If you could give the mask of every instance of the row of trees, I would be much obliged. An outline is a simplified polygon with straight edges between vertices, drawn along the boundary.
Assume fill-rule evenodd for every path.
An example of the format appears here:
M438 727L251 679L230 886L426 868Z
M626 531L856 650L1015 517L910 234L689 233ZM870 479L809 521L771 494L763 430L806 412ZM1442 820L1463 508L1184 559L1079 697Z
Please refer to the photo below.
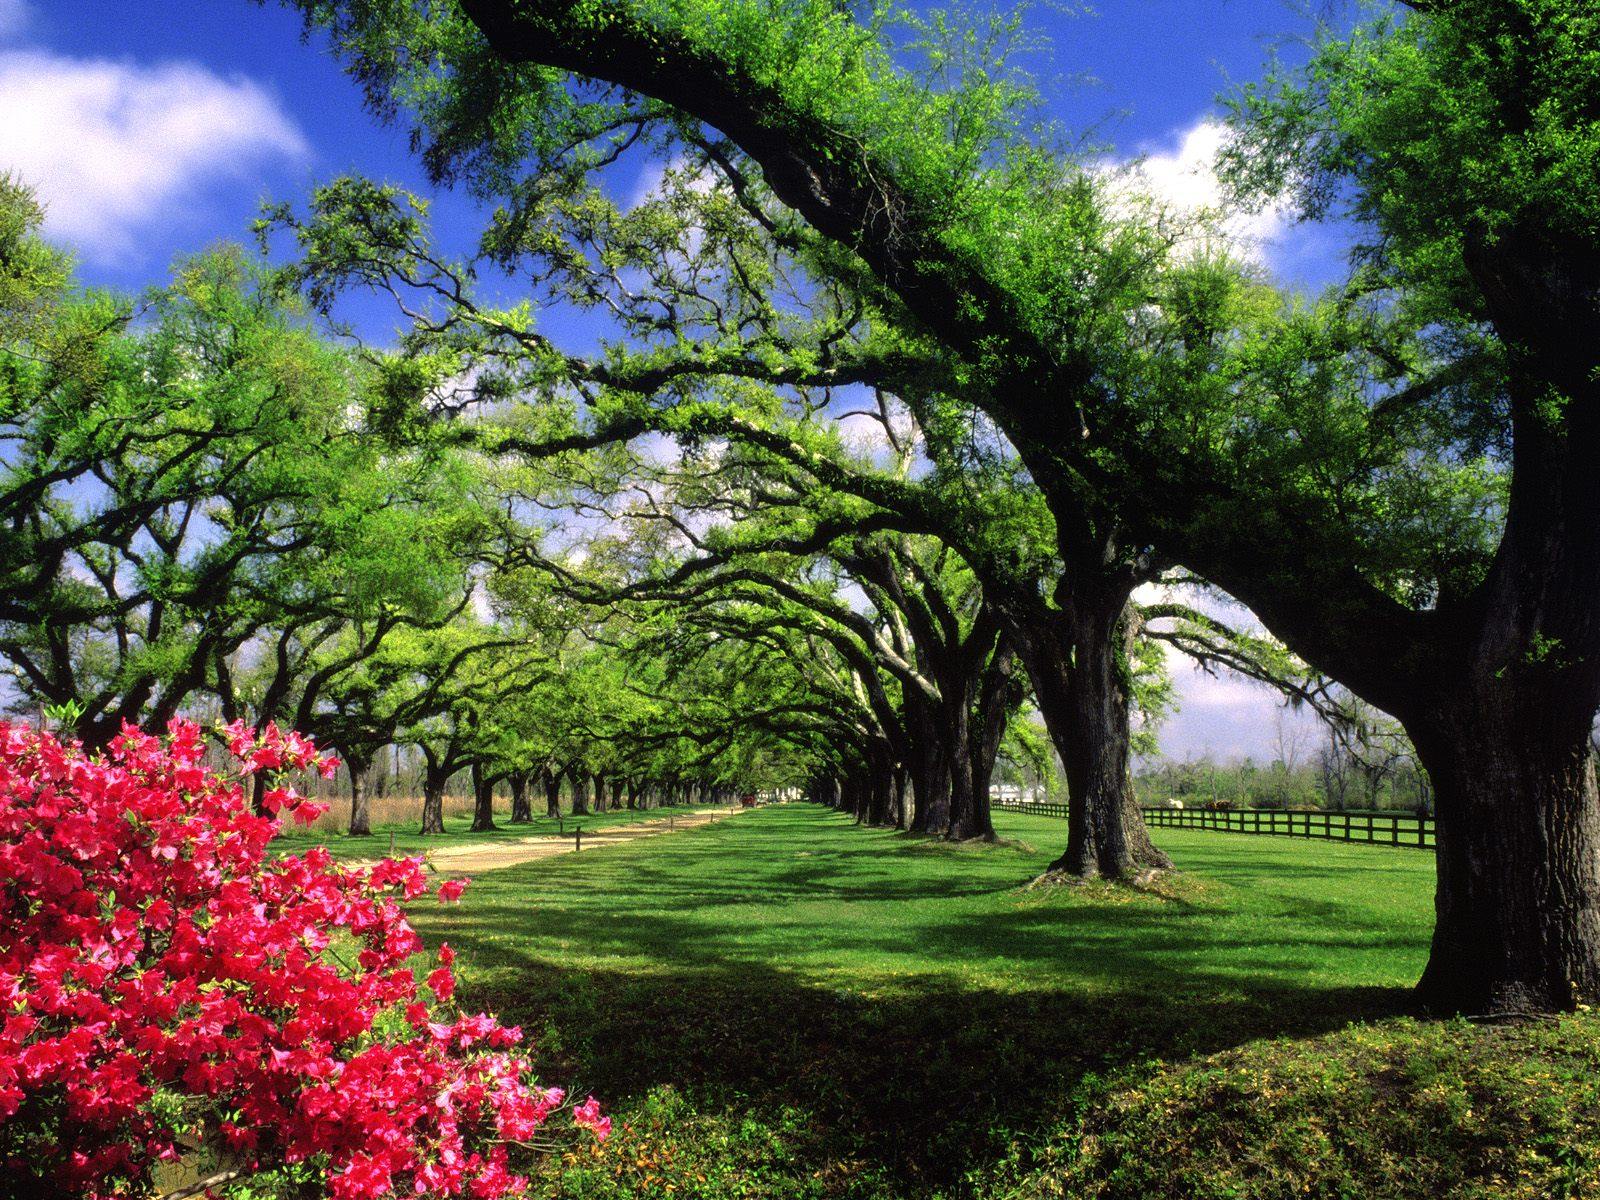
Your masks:
M27 695L74 707L86 739L210 696L226 716L304 723L358 762L404 735L448 773L548 779L575 758L553 731L582 726L587 773L657 782L802 780L867 819L960 837L989 835L986 779L1023 703L1034 704L1067 775L1070 820L1060 871L1126 879L1165 862L1143 831L1128 779L1134 741L1162 711L1162 643L1338 714L1330 683L1397 719L1434 791L1439 821L1439 921L1422 991L1434 1003L1480 1011L1564 1007L1600 990L1600 812L1589 736L1600 695L1600 455L1595 455L1600 280L1587 60L1600 18L1565 0L1416 3L1322 45L1309 66L1242 94L1223 170L1239 199L1296 201L1307 218L1338 214L1366 235L1348 282L1316 301L1280 292L1235 252L1214 220L1164 211L1096 164L1061 154L1007 53L1015 26L798 5L472 0L300 1L386 116L404 118L435 181L469 189L492 213L474 254L458 262L433 244L422 203L395 189L347 178L268 215L260 234L290 264L257 287L239 255L202 258L136 318L114 299L69 293L57 262L10 216L4 312L17 463L8 511L6 653ZM352 287L396 298L405 328L388 352L337 350L284 304L291 292L330 317ZM539 330L535 313L549 306L587 309L607 335L593 354L568 353ZM606 170L645 153L667 164L657 192L626 211L607 197ZM1212 586L1245 601L1269 633L1231 627L1191 595ZM527 285L509 306L477 286L484 268ZM572 692L574 659L600 663L601 690ZM340 690L359 678L365 691L341 730Z
M618 337L593 359L562 354L535 329L530 308L492 309L449 282L470 278L414 245L414 212L391 196L323 194L299 230L313 299L356 279L439 299L399 356L413 367L445 351L470 362L480 399L541 398L519 447L537 459L575 437L597 444L658 432L739 440L838 493L841 511L793 533L810 547L833 519L939 538L981 582L984 597L939 658L940 723L980 735L948 738L953 832L982 832L966 798L983 724L953 699L983 691L973 629L1022 663L1068 772L1072 817L1066 868L1126 876L1154 859L1127 800L1128 715L1139 586L1180 568L1244 601L1304 661L1401 722L1437 792L1439 921L1422 992L1434 1003L1477 1011L1568 1006L1600 989L1600 813L1588 736L1600 695L1600 418L1596 394L1600 280L1590 56L1600 17L1570 0L1416 1L1321 46L1308 66L1243 93L1225 169L1237 195L1348 219L1364 236L1349 282L1316 301L1280 294L1207 227L1140 202L1094 163L1070 160L1034 117L1028 83L1005 58L1010 20L977 30L876 8L865 20L835 5L474 0L340 4L301 0L384 114L404 118L434 179L469 189L495 209L480 251L540 297L602 310ZM851 387L888 390L917 418L941 505L928 509L923 479L840 476L783 414ZM637 149L674 164L658 202L619 214L594 178ZM865 745L852 769L826 772L894 806L894 754L863 778ZM989 483L1010 470L1044 519L1032 538ZM874 665L932 700L887 652Z
M67 258L37 238L38 208L19 181L0 180L0 434L7 444L0 490L0 655L10 668L10 706L56 719L89 747L103 747L128 723L159 727L180 714L301 730L338 751L351 772L351 833L369 833L367 776L385 747L404 746L422 760L423 832L441 832L444 782L468 771L478 799L475 828L492 826L495 785L511 790L513 822L531 819L534 799L554 813L564 781L573 810L697 799L758 781L760 748L726 745L727 716L682 708L710 677L672 676L641 647L649 631L565 598L523 563L541 539L562 536L539 508L574 492L565 475L597 468L595 461L550 463L545 471L433 437L410 437L382 427L386 391L400 384L372 361L319 333L255 258L232 247L184 263L170 285L136 301L76 287Z

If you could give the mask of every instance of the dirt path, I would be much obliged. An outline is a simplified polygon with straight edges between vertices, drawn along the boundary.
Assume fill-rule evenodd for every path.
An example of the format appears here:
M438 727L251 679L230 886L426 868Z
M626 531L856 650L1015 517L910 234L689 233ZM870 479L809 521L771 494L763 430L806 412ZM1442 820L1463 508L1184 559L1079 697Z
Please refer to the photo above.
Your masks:
M635 822L583 831L580 839L575 831L559 836L532 836L524 838L446 846L427 852L426 859L431 869L441 875L456 876L506 868L580 850L584 853L644 837L656 836L725 820L746 810L738 807L703 809Z

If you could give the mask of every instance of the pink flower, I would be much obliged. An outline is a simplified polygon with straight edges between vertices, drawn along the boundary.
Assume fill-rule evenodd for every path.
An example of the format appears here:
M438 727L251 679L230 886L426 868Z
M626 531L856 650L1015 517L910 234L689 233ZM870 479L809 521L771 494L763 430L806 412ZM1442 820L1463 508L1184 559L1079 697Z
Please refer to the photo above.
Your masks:
M467 885L471 882L470 878L464 878L449 880L442 884L438 890L438 896L440 903L449 903L458 902Z
M590 1129L598 1140L604 1141L611 1131L611 1118L601 1115L599 1104L591 1094L583 1103L576 1106L573 1111L573 1119L575 1124L581 1127Z
M433 991L440 1001L448 1001L454 993L455 983L453 974L448 967L440 967L429 973L427 977L427 986Z
M100 759L30 728L0 723L0 946L0 1121L35 1104L60 1107L59 1138L19 1168L59 1192L100 1200L144 1190L152 1166L185 1153L177 1113L213 1129L226 1144L263 1161L317 1163L319 1194L365 1200L401 1195L501 1197L520 1194L525 1184L508 1170L502 1139L527 1140L560 1102L558 1093L534 1086L527 1059L513 1051L521 1034L485 1014L462 1016L436 1012L455 995L454 951L441 946L438 966L421 985L407 960L422 947L398 902L427 890L419 859L384 862L368 870L341 868L321 846L299 855L269 856L277 818L257 815L238 779L275 758L310 763L311 744L270 725L258 735L238 722L224 732L241 768L230 778L205 768L203 746L193 724L176 720L162 739L125 726ZM324 808L276 786L263 799L303 820ZM458 899L466 880L441 886L441 900ZM597 1133L609 1122L589 1109Z

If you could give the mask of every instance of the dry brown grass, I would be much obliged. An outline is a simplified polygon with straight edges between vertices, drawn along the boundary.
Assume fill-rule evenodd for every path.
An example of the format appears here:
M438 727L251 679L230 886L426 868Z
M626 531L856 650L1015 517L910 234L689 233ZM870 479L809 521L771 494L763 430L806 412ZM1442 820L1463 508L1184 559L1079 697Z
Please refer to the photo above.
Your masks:
M375 829L388 825L420 825L422 806L421 797L386 796L372 799L369 806L371 826ZM342 832L348 829L350 814L350 802L348 796L324 798L331 804L330 809L310 825L311 830L325 832ZM471 816L473 809L471 796L455 796L446 794L442 808L446 820ZM503 798L496 797L497 812L510 803Z

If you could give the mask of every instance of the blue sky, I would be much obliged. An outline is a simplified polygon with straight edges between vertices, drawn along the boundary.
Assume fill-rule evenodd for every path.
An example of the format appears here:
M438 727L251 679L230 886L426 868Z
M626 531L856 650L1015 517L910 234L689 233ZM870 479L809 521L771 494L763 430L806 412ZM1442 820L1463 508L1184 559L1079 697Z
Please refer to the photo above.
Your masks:
M380 126L363 111L357 91L317 43L302 43L298 18L276 5L224 0L0 0L0 168L21 172L46 201L48 231L77 250L85 280L126 290L160 282L173 260L219 239L244 238L262 200L301 198L314 183L355 171L427 191L400 132ZM1031 20L1050 48L1031 63L1044 82L1052 116L1124 158L1143 156L1155 185L1183 203L1205 203L1216 195L1204 162L1215 145L1216 96L1233 84L1257 77L1274 45L1290 54L1311 23L1285 0L1102 0L1091 12L1068 3L1039 7ZM1273 701L1235 682L1197 679L1180 667L1185 708L1163 734L1166 752L1181 758L1209 750L1219 757L1270 754L1276 716ZM1264 259L1283 279L1314 286L1338 273L1337 243L1326 234L1296 230L1270 215L1249 224ZM471 236L474 207L462 197L435 195L435 220L443 235Z

